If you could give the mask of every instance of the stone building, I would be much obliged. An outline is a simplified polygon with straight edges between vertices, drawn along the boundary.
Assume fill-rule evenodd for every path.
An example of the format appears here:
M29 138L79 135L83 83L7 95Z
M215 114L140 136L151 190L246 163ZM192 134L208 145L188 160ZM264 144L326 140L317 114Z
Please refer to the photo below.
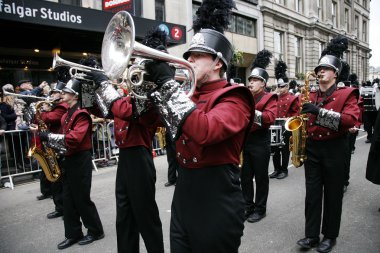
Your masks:
M274 58L268 69L271 77L270 82L274 85L274 65L277 60L282 59L288 64L288 76L292 79L302 79L306 72L313 70L317 64L321 53L331 39L338 34L344 34L349 40L349 49L343 58L351 65L351 72L356 73L360 81L367 80L370 54L369 43L369 23L370 1L365 0L242 0L236 0L237 8L234 12L230 28L226 35L234 45L237 51L241 52L243 56L243 62L239 64L238 74L244 81L249 75L249 68L258 51L265 48L273 52ZM164 7L163 16L165 21L188 26L187 39L187 44L174 47L169 51L179 56L185 51L191 39L193 33L190 29L192 22L192 18L200 4L200 0L187 1L175 0L144 0L142 11L144 17L156 19L157 3L161 3ZM155 3L156 9L148 8Z

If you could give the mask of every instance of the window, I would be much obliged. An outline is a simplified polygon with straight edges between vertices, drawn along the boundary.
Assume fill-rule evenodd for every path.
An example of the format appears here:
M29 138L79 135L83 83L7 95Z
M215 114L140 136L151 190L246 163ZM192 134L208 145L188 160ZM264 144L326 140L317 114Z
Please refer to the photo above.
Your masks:
M332 22L334 27L337 27L337 4L336 2L332 2L332 6L331 4L332 10L331 8Z
M322 0L317 0L317 5L318 11L317 9L318 13L318 17L321 21L322 17Z
M296 37L295 44L295 73L302 73L303 71L303 56L302 58L303 53L303 49L302 40L304 40L300 37Z
M284 48L284 36L283 32L275 31L274 32L274 55L275 61L280 60L284 60L284 54L283 56Z
M296 6L296 12L301 13L303 13L303 0L295 0Z
M346 52L345 52L343 56L343 60L347 62L346 63L350 65L350 60L351 62L350 56L350 52L348 51Z
M82 7L86 8L90 8L93 9L102 10L102 0L82 0Z
M318 57L320 57L322 53L322 51L323 51L325 47L325 43L323 42L319 42L319 44L318 51L319 49L318 53Z
M355 21L354 26L355 24L356 37L359 38L359 20L358 16L355 15Z
M200 5L201 4L193 2L192 7L192 19L195 20L196 16L196 11L199 9Z
M365 57L362 57L361 64L362 62L362 80L367 80L366 75L366 61Z
M243 1L251 3L257 5L258 4L258 0L243 0Z
M363 0L363 6L366 10L368 8L367 4L367 0Z
M362 37L363 41L367 42L367 22L365 21L363 21L362 33Z
M346 32L349 32L349 10L347 9L345 9L345 12L344 19Z
M155 17L156 17L155 19L159 21L165 21L165 0L155 0Z
M231 17L230 24L227 30L228 31L230 32L248 36L251 37L256 37L256 20L254 19L238 15L232 15Z
M57 0L55 1L50 1L53 2L57 2L63 4L71 5L76 6L81 6L81 0Z

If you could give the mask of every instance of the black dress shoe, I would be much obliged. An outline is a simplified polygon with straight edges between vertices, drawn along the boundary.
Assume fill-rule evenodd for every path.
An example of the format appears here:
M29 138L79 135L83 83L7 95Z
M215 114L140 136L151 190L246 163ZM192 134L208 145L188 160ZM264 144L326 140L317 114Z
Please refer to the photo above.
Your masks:
M103 238L104 238L104 233L98 236L96 236L89 234L88 234L85 236L80 240L78 242L79 245L84 245L89 244L95 241L95 240L99 240Z
M371 143L371 140L368 139L364 142L367 143Z
M280 174L279 171L276 170L270 174L269 177L272 178L278 178L276 177Z
M164 186L166 187L169 187L173 185L176 185L176 182L168 182L167 183L166 182Z
M63 216L63 213L62 212L54 211L52 212L48 214L47 213L47 218L50 219L58 218L59 217Z
M287 177L288 175L288 173L284 172L280 172L282 173L278 174L277 179L283 179Z
M325 253L330 252L336 243L336 239L334 239L324 238L319 244L317 248L317 251L321 253Z
M39 200L43 200L51 197L51 195L42 195L44 194L40 195L36 197L38 201Z
M301 239L298 241L297 242L298 245L305 249L312 249L310 248L316 247L319 242L319 237L313 238L306 238L308 237Z
M260 220L266 216L265 212L264 214L260 214L256 212L255 212L251 214L247 219L248 222L252 223L260 221Z
M80 240L83 237L79 237L77 238L66 238L66 239L57 245L58 249L62 250L63 249L67 248L71 246Z

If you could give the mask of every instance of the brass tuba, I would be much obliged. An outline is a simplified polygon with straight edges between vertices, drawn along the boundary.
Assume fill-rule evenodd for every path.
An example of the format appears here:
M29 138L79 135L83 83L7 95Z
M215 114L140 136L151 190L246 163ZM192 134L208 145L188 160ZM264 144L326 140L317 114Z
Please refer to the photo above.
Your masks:
M307 125L308 118L306 114L301 114L298 116L290 117L285 123L285 129L293 134L292 135L289 140L289 149L292 153L291 161L293 165L297 168L303 165L304 161L307 159L306 152ZM301 91L301 102L300 107L301 105L300 112L302 109L302 105L310 102L309 95L309 85L310 79L309 81L310 76L316 77L315 72L307 72L305 79L305 84Z
M55 182L60 179L61 175L61 170L58 163L57 159L57 155L54 149L47 147L46 142L41 142L42 149L40 149L35 145L29 149L28 157L32 157L36 158L45 174L47 179L51 182ZM35 116L38 125L39 131L47 131L47 127L45 123L41 118L41 114L40 109L44 104L51 104L47 101L40 101L36 103L36 112Z
M111 79L122 77L129 87L128 89L132 95L140 99L147 99L145 94L138 94L137 89L144 85L145 63L150 60L157 60L166 62L177 70L187 71L188 75L176 73L175 80L179 81L188 80L191 86L186 96L191 97L196 87L196 79L195 72L192 66L188 61L146 46L135 41L135 28L132 16L127 11L119 11L111 19L107 26L103 39L101 54L102 62L105 74Z

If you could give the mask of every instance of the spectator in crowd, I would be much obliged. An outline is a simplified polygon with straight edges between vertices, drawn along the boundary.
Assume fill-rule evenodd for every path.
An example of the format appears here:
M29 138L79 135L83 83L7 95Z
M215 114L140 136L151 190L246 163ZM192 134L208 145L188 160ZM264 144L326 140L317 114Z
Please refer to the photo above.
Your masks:
M19 92L20 94L24 95L28 95L41 96L42 94L43 88L49 84L45 81L42 82L39 86L34 88L30 80L20 80L16 85L17 88L18 86ZM28 102L27 100L26 102Z
M4 95L1 99L0 106L1 116L5 119L6 123L5 131L16 130L16 120L17 116L14 109L14 96ZM15 160L15 167L17 160L17 165L20 169L21 163L21 153L17 147L18 139L18 135L14 133L6 136L6 141L10 155L9 160ZM13 92L13 87L10 83L6 85L4 85L2 91Z

